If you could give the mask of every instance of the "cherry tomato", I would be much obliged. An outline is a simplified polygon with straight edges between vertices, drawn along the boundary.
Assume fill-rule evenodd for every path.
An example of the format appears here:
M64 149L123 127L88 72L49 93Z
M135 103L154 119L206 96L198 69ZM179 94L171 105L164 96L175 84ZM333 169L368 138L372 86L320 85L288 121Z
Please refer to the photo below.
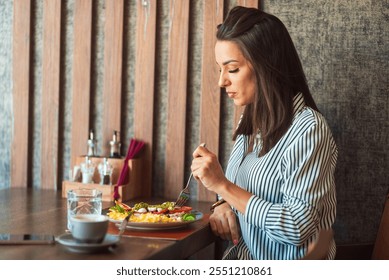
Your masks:
M185 212L190 212L192 209L192 207L188 206L182 206L181 209Z
M154 214L163 214L168 212L170 211L166 208L164 209L160 210L162 211L154 212Z
M117 205L118 205L124 209L127 210L131 210L132 208L126 204L118 201L115 201Z
M192 209L192 207L186 206L181 206L183 207L176 208L172 210L169 210L169 213L177 213L186 212L190 212Z

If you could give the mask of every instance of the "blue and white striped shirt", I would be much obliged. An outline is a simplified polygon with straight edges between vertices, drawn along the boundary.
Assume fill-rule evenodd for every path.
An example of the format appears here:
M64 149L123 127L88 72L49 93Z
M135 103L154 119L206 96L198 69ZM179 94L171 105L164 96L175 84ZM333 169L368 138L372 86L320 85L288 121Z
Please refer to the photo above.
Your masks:
M319 229L332 227L336 216L336 194L334 176L337 158L337 149L330 130L323 116L305 105L303 96L300 92L293 100L294 115L291 126L285 134L271 150L263 156L258 157L261 147L260 134L252 152L244 156L248 147L248 137L239 135L236 140L226 170L226 177L232 182L253 194L249 200L244 213L235 211L238 217L244 242L253 259L300 259L305 255L308 245L316 236ZM337 250L333 240L327 258L333 259Z

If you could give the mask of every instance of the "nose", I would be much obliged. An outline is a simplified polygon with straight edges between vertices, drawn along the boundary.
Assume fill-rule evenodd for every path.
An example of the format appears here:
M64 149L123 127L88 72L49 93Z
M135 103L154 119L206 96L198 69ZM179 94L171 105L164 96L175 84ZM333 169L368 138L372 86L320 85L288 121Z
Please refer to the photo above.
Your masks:
M226 78L224 73L222 72L224 71L220 72L219 80L218 83L219 87L224 88L230 84L230 82L228 78Z

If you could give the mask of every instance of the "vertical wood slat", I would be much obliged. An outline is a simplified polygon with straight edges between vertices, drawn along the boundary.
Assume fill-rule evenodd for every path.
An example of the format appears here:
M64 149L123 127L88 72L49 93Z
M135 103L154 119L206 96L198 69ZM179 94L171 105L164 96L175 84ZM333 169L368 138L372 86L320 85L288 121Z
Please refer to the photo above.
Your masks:
M144 173L144 189L143 196L151 196L152 176L152 161L153 157L152 152L153 142L154 86L155 53L156 33L156 13L157 1L144 0L142 1L137 1L136 39L135 83L134 96L134 137L146 142L143 155L144 163L143 169Z
M217 24L221 23L223 19L223 0L217 0L213 1L204 1L203 21L204 23L203 44L202 57L202 74L200 120L200 142L206 142L208 149L218 155L220 135L219 131L220 127L220 107L221 103L220 90L217 83L219 74L217 65L215 61L214 49L216 41L215 34ZM207 190L201 186L198 190L198 199L201 201L215 201L215 194Z
M116 0L114 1L106 1L105 11L104 44L104 69L103 102L103 129L103 155L109 155L110 149L109 143L112 139L114 129L115 130L120 131L121 104L122 76L122 60L123 38L123 26L124 4L123 0Z
M42 111L41 158L41 188L56 189L57 185L58 163L58 138L59 98L60 70L60 39L61 7L61 0L44 0L43 5L43 59L42 82Z
M259 6L259 4L260 0L237 0L237 5L248 7L258 8Z
M241 116L244 110L244 106L240 106L234 105L234 109L233 120L234 122L233 129L234 132L239 122ZM259 6L259 1L261 0L238 0L237 3L237 5L248 7L258 8Z
M169 10L170 19L169 26L169 39L168 78L168 100L166 153L165 170L165 191L164 193L166 197L176 197L182 189L184 178L185 154L185 134L186 118L187 88L188 41L189 31L189 0L182 1L172 1Z
M30 29L31 7L30 0L21 1L14 1L13 26L13 113L14 117L12 146L11 155L11 186L16 187L27 187L28 181L28 148L29 100L30 51Z
M76 165L76 157L87 153L86 139L88 138L89 124L90 100L91 62L91 41L92 19L92 0L76 0L74 4L74 40L73 63L73 78L72 101L72 117L71 140L71 166Z

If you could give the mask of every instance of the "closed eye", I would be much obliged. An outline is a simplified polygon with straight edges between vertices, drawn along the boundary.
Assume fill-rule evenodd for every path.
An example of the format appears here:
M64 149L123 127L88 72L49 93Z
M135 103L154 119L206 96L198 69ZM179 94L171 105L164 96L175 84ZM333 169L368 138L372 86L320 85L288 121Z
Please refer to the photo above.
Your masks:
M230 73L235 73L239 72L240 69L238 68L235 69L227 71Z

